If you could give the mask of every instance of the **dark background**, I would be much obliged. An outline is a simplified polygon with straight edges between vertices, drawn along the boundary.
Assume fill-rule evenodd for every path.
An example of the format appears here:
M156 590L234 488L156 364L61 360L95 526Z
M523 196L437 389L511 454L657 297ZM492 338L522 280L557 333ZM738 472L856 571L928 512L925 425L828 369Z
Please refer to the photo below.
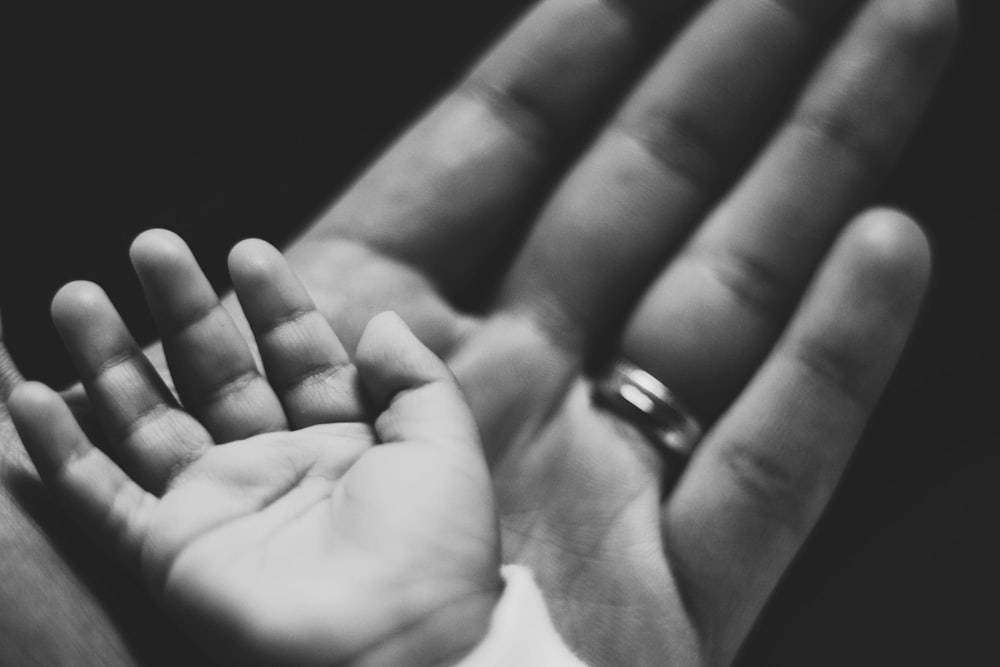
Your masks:
M2 40L0 121L0 301L8 344L27 375L59 384L73 377L46 316L48 300L61 283L81 277L101 282L126 313L138 337L150 337L151 328L127 262L127 246L138 230L166 226L186 236L219 286L224 255L235 240L256 235L280 243L308 224L409 121L463 72L473 58L530 3L525 0L396 2L330 3L323 9L227 13L159 8L108 13L61 9L58 15L0 16L7 37ZM1000 409L997 339L998 233L995 200L1000 143L995 125L1000 2L965 0L960 48L932 110L880 199L903 207L922 221L935 242L936 276L924 321L833 506L777 595L744 653L744 665L1000 664L1000 464L994 420Z

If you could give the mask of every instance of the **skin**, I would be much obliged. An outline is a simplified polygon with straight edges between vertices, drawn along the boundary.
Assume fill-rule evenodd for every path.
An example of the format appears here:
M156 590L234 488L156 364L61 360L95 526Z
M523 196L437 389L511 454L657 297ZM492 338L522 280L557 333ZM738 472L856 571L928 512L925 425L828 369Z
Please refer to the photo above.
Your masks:
M102 290L92 283L71 283L53 300L53 316L83 379L91 405L104 426L97 450L60 396L39 383L24 383L14 391L9 404L17 428L45 483L84 530L143 581L156 600L178 624L224 664L309 665L447 664L472 648L482 637L499 594L499 534L489 477L474 421L449 371L391 312L375 317L364 330L354 365L277 250L261 241L242 242L232 253L232 274L267 369L267 378L257 373L247 344L231 323L183 242L169 231L151 231L135 241L133 256L164 339L177 341L169 356L174 377L189 378L215 362L215 371L229 371L232 360L247 357L253 370L222 393L214 392L208 409L198 410L205 388L192 381L180 392L191 412L179 406L141 352ZM243 428L250 408L273 426L266 433L227 439Z
M394 309L429 348L446 360L470 402L490 463L501 516L504 557L534 567L562 634L590 664L729 664L782 573L820 515L912 329L930 270L926 239L912 220L894 210L866 209L933 91L955 36L955 7L950 0L608 3L595 0L546 0L531 13L319 220L287 249L286 255L350 352L373 313ZM44 635L47 664L78 660L81 643L102 664L147 660L131 638L157 628L142 644L175 646L155 623L123 622L114 613L130 598L85 568L87 550L9 495L3 503L4 548L24 554L0 589L0 633L10 653L35 651L33 639ZM591 405L590 384L603 363L621 353L656 375L696 410L708 432L684 469L665 463L631 427ZM31 479L9 429L7 471ZM700 12L667 45L662 38L694 4ZM48 613L24 612L26 594Z

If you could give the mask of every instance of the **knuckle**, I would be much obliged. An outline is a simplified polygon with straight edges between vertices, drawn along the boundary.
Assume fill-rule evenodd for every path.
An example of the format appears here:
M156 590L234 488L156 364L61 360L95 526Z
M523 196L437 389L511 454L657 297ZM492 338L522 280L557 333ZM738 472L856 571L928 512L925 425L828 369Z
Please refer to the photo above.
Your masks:
M835 342L831 340L835 337L823 334L802 338L792 347L790 355L795 362L805 369L808 374L856 407L859 412L866 412L877 398L874 392L865 388L872 384L866 381L873 369L872 359L863 353L859 346L851 345L847 341Z
M721 181L729 154L726 143L716 129L705 123L701 117L679 108L667 109L655 105L640 114L621 121L620 131L627 137L634 141L668 172L688 182L707 190L717 186Z
M695 250L694 254L718 283L722 285L743 308L763 320L774 320L784 316L791 307L791 282L778 266L768 261L766 257L747 252L736 251L728 252L699 251Z
M821 472L824 467L820 461L811 461L812 455L809 448L804 448L787 457L768 451L759 443L746 440L734 440L724 444L720 451L721 462L745 503L749 506L751 513L771 525L785 531L796 539L803 539L811 527L810 499L821 487Z
M484 106L490 114L517 136L521 138L531 149L541 155L557 147L558 126L556 116L546 103L546 97L529 83L517 81L497 81L473 74L457 91L458 98L464 98Z
M856 164L871 179L878 179L891 168L895 155L893 145L861 118L856 108L845 108L837 106L832 108L820 107L804 108L793 120L793 125L812 138L819 144L851 156Z

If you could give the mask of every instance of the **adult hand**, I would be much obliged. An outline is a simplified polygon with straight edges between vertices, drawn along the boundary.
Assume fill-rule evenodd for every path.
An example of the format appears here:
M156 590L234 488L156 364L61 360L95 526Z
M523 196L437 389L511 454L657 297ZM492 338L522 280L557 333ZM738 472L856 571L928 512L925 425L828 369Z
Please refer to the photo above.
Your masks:
M932 91L953 39L955 7L949 0L715 2L703 4L665 49L653 44L651 26L675 27L681 3L546 0L288 252L326 314L345 333L385 307L400 311L425 342L447 358L474 406L492 461L503 516L505 557L535 568L563 632L592 664L728 664L735 654L774 586L821 513L906 341L926 285L930 257L921 231L899 212L862 209L892 164ZM634 429L591 404L591 370L618 356L627 357L662 380L699 414L709 430L686 469L670 468Z
M799 0L688 2L545 0L448 96L383 157L288 253L321 309L351 347L371 314L389 308L401 314L426 344L449 360L473 405L491 457L504 520L506 557L534 566L565 636L594 664L730 661L773 585L819 515L907 336L926 280L928 254L920 232L900 215L880 210L855 218L891 164L927 100L952 42L954 11L952 0ZM665 464L629 426L590 406L588 369L622 353L657 376L694 408L710 430L682 475ZM80 624L41 632L80 635ZM5 595L9 609L24 604Z

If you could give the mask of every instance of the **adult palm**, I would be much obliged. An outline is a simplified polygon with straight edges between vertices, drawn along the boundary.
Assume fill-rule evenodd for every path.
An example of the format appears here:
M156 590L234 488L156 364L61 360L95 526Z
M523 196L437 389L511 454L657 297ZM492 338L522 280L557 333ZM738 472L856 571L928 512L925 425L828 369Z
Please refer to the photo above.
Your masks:
M951 44L955 12L951 2L715 2L700 6L662 54L645 63L643 39L650 22L668 26L681 3L573 3L545 1L289 252L329 317L348 330L370 308L394 307L450 363L472 403L491 457L503 520L505 555L535 567L562 630L592 664L726 664L732 660L767 597L822 511L907 338L925 287L929 261L925 238L905 216L885 209L858 213L889 167L925 104ZM712 427L685 471L663 459L629 426L593 404L590 378L617 355L630 358L668 383ZM616 108L600 131L590 136L589 109ZM646 64L645 73L623 98L614 98L615 85ZM587 147L567 169L560 147L579 145L586 135Z

